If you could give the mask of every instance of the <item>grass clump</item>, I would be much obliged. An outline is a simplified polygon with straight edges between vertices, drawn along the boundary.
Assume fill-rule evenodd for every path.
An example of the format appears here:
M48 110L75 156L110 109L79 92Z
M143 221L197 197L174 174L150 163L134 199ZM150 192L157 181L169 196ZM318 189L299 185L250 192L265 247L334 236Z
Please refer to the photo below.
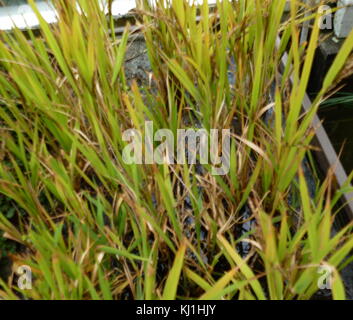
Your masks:
M285 1L224 0L211 10L206 2L199 6L183 1L158 1L153 8L142 0L136 12L145 38L152 70L151 83L143 88L125 79L124 58L130 36L128 28L120 39L115 37L113 19L105 15L97 0L77 0L78 6L69 1L53 0L59 15L58 24L49 26L29 0L40 21L40 35L36 37L30 29L26 34L16 29L11 33L1 33L0 52L0 85L2 134L0 140L5 161L0 164L0 193L16 202L18 223L11 222L4 213L0 215L0 228L7 237L28 248L14 258L14 267L25 264L32 268L34 277L33 290L19 290L15 281L2 282L0 298L16 298L18 294L33 299L308 299L318 291L319 267L327 266L331 269L333 298L344 299L345 293L339 272L353 246L350 224L332 236L336 204L344 190L332 191L332 177L329 172L325 181L318 181L314 197L310 197L301 162L309 152L314 131L310 124L319 104L342 68L353 47L353 33L347 40L331 69L310 112L303 114L301 108L319 35L318 23L314 24L310 40L305 44L299 44L299 30L304 10L300 2L292 2L291 16L282 22ZM176 133L177 129L202 127L209 133L211 129L231 129L230 171L224 176L213 176L209 165L126 164L123 160L123 131L130 128L143 129L146 120L152 121L156 130L166 128ZM286 49L289 53L289 61L284 71L279 73L280 60ZM251 246L246 254L241 254L239 248L245 243ZM251 227L245 234L241 228L245 222L251 222ZM269 110L273 110L269 121L263 121ZM289 198L298 199L297 205L290 203Z

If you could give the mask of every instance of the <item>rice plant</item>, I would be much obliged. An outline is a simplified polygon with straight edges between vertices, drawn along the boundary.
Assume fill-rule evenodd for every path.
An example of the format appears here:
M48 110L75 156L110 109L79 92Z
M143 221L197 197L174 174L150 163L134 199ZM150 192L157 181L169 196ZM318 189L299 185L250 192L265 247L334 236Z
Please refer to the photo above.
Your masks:
M348 107L348 108L352 107L353 103L353 97L352 93L348 92L340 92L336 94L336 96L329 99L328 99L322 103L320 107L323 108L339 106L344 105L344 107Z
M122 37L115 36L113 18L105 13L98 0L53 1L59 15L58 24L48 25L38 11L33 0L28 0L40 22L39 34L29 30L0 34L0 112L1 134L0 193L16 204L15 220L0 212L0 226L5 238L18 243L22 249L11 255L13 274L0 284L1 299L311 299L318 290L319 267L330 268L333 299L345 299L345 291L339 271L349 262L348 256L353 247L350 224L333 235L332 228L340 196L348 189L334 191L331 171L317 185L314 196L310 194L302 167L303 160L310 152L315 129L310 126L314 114L342 69L353 48L353 32L346 41L327 75L322 89L309 112L304 114L301 107L320 33L319 24L315 22L308 43L300 44L299 36L306 9L299 1L291 1L291 14L284 19L285 0L221 0L211 9L206 1L199 5L183 0L157 1L153 7L146 1L140 1L135 13L145 39L151 67L150 82L139 86L136 81L127 81L124 67L125 55L135 36L128 25ZM155 130L168 129L176 134L178 129L203 128L209 135L211 129L229 129L231 133L230 166L227 175L213 175L208 164L127 164L122 153L127 144L123 137L124 130L135 128L143 132L145 121L152 121ZM20 265L28 265L33 271L32 290L21 290L18 286L16 271ZM280 73L280 60L286 50L289 54L288 66ZM318 20L319 16L314 10L308 17Z

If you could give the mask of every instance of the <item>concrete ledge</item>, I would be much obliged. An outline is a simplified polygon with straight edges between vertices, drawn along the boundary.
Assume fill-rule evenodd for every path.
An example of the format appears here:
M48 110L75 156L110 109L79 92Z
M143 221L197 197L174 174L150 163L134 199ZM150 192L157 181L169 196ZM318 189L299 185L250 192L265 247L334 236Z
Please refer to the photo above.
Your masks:
M26 4L21 4L23 5L0 7L0 30L10 30L16 27L22 29L31 28L35 28L39 26L39 23L37 18L30 6ZM127 14L130 10L135 8L136 4L135 0L114 0L112 6L112 12L114 16L118 17ZM54 8L47 2L41 1L37 2L37 6L43 17L48 23L53 23L57 22L57 14ZM102 4L104 7L105 0L103 0Z
M334 22L334 31L337 38L344 38L348 36L349 34L353 29L353 0L339 0L338 3L338 7L345 7L338 10L335 15Z

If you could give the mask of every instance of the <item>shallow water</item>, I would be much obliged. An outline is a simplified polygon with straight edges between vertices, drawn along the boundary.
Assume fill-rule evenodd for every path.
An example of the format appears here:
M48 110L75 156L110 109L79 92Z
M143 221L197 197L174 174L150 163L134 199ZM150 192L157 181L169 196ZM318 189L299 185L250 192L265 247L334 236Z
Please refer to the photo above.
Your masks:
M319 113L321 119L324 121L323 124L332 143L335 149L338 154L342 151L340 158L342 163L348 174L353 170L353 103L348 104L340 105L324 108Z

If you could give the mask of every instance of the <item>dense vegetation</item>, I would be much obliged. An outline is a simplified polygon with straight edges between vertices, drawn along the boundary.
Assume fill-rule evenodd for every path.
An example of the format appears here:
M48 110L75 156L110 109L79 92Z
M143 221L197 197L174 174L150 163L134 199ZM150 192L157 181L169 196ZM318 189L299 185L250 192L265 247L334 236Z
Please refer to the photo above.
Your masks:
M309 192L302 165L304 158L312 160L310 153L314 130L310 125L313 116L327 93L339 79L353 46L353 32L346 41L332 66L310 112L303 114L301 107L320 34L318 17L314 9L305 19L316 19L308 42L301 44L299 38L305 10L299 1L291 1L291 14L283 21L285 0L223 0L211 11L206 2L198 7L183 1L158 1L156 8L151 8L143 0L136 11L146 42L152 70L150 83L142 87L126 80L124 69L125 51L134 37L128 27L121 38L115 36L113 19L103 13L97 0L78 0L79 8L71 1L55 0L60 18L56 25L48 25L37 11L41 35L18 30L0 34L0 131L0 193L14 204L13 217L4 212L0 213L0 226L5 238L20 244L22 249L12 256L14 274L6 281L1 281L0 298L65 299L195 299L310 299L318 290L319 266L328 266L332 272L332 291L334 299L344 299L345 293L339 271L347 262L346 258L353 247L350 224L334 235L332 227L340 197L345 190L333 191L331 173L317 182L313 195ZM180 128L231 129L230 172L224 176L213 176L208 165L125 164L121 153L126 144L121 133L128 128L143 128L146 120L153 121L154 129L167 128L175 132ZM17 267L25 264L32 268L34 277L33 290L18 290L15 275ZM288 64L280 75L279 68L281 57L286 50L289 54ZM243 225L248 222L252 227L243 233Z

